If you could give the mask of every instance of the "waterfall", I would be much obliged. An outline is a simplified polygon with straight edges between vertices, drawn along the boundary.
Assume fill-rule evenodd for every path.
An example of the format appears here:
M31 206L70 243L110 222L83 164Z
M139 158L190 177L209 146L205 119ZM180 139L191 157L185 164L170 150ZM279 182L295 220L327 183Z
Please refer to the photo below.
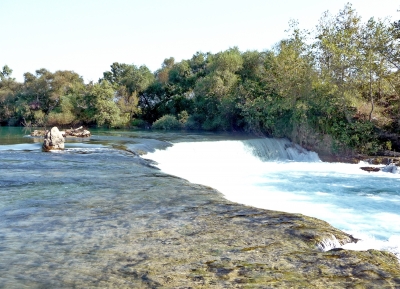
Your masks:
M321 161L316 153L308 151L286 139L258 138L260 139L184 142L177 142L170 147L147 154L146 157L156 161L159 168L164 172L184 178L191 182L210 186L220 191L230 201L261 208L303 214L324 220L360 240L357 244L349 243L344 245L333 237L324 240L317 245L322 251L339 247L355 250L377 249L390 251L400 258L400 193L400 181L399 174L390 174L383 172L372 174L359 169L362 164L327 163Z
M259 158L263 161L288 161L286 160L301 162L316 162L320 161L317 153L308 151L300 146L293 143L286 139L266 138L261 139L255 139L247 140L243 141L245 145L251 148L254 155Z

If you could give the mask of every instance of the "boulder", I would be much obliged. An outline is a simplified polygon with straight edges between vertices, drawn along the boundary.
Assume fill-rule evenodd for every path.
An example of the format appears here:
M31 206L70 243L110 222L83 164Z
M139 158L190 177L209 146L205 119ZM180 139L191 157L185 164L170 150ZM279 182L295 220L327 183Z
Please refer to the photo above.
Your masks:
M57 127L53 127L51 130L47 130L45 134L44 139L43 145L42 147L43 151L60 150L64 150L64 144L65 140L63 135L59 130Z
M393 163L390 164L382 168L382 171L385 172L396 174L399 174L400 172L400 171L397 166Z

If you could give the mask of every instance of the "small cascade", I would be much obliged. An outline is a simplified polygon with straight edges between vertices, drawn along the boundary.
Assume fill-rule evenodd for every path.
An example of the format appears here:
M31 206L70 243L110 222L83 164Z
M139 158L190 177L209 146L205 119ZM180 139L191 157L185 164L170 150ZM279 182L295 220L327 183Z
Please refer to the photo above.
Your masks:
M259 158L263 161L288 161L286 160L301 162L318 162L320 161L319 157L317 153L308 151L300 146L293 143L288 140L283 138L279 139L273 138L265 138L261 139L257 139L245 140L244 143L247 146L251 148L252 152L255 156Z
M341 242L333 235L331 235L330 238L327 238L319 243L317 246L321 251L325 251L325 252L333 249L340 248L344 245L348 243L351 243L351 240L348 240L348 242Z

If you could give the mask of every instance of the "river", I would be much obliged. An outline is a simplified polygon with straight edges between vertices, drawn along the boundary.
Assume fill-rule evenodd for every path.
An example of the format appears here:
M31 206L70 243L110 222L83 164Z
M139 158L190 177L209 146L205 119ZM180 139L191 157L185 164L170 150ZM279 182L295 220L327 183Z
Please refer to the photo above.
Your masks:
M42 139L29 137L29 130L0 126L0 288L67 288L71 286L102 287L102 277L111 283L113 273L124 271L119 267L120 259L129 246L141 261L144 242L132 249L132 240L163 229L173 213L179 216L182 205L166 205L173 200L182 200L194 207L209 202L213 195L179 196L183 189L190 191L196 189L177 179L163 177L163 172L218 189L228 200L261 208L299 213L325 220L334 226L362 240L356 244L348 244L344 248L360 250L375 248L389 251L400 256L400 175L385 173L368 173L359 169L361 165L322 163L316 154L294 146L286 140L274 140L227 134L134 131L114 130L92 130L93 136L87 139L67 138L65 151L46 153L41 152ZM150 286L144 275L139 280ZM121 281L114 281L113 286L122 286ZM187 220L177 219L181 223L190 222L187 216ZM159 174L154 167L162 169ZM128 288L133 284L124 283Z

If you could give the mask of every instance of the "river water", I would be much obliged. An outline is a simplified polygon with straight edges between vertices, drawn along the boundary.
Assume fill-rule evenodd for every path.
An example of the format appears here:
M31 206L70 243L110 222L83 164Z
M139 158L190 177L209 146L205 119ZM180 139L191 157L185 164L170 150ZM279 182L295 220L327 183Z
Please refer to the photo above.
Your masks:
M325 163L320 161L317 154L294 147L287 140L265 139L254 139L252 140L235 140L204 142L177 142L171 147L151 153L147 156L155 161L164 172L185 178L192 182L212 186L224 194L226 198L232 201L261 208L296 213L300 213L327 221L332 225L360 239L357 244L346 244L343 248L357 250L378 249L393 252L400 258L400 174L382 172L370 173L360 169L364 164Z
M360 165L322 163L315 153L310 153L292 145L288 141L253 138L241 135L126 131L92 130L93 136L88 139L66 139L66 151L46 153L41 151L42 139L29 137L29 131L20 128L0 127L0 288L57 288L91 284L98 287L103 271L95 272L96 268L106 268L118 265L117 255L129 246L132 235L151 226L152 230L156 230L156 219L159 215L168 213L169 207L164 205L166 183L153 176L157 171L136 154L145 154L143 158L154 160L162 171L187 179L191 182L208 185L217 189L229 200L262 208L301 213L328 221L332 225L361 239L360 243L347 245L349 249L364 249L373 248L387 250L400 256L400 175L387 173L368 173L359 169ZM149 188L159 188L159 193L148 194ZM148 223L141 223L136 220L155 219Z

